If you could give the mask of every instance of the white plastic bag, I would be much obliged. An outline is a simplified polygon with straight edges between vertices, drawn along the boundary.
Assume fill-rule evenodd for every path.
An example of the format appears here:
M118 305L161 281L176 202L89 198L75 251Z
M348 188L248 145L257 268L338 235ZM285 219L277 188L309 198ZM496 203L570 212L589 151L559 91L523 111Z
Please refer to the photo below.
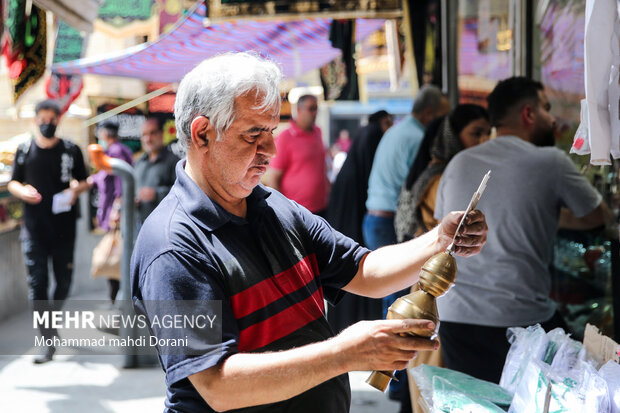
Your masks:
M610 413L620 413L620 365L612 360L610 360L599 369L599 375L606 382L610 401Z
M499 385L507 390L510 394L514 394L524 373L525 369L531 360L543 360L549 343L549 340L543 328L538 324L525 329L521 328L510 328L508 333L511 344L502 373Z

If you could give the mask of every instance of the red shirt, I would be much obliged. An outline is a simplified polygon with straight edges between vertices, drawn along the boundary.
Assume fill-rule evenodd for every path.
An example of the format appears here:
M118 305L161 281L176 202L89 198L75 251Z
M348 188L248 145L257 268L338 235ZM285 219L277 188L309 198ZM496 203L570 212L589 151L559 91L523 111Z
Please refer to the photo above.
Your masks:
M328 183L326 171L326 151L322 141L320 128L314 126L311 132L301 129L292 119L289 128L281 133L275 140L277 155L271 162L271 167L283 172L280 188L282 194L305 207L313 213L324 210L327 206L328 200Z

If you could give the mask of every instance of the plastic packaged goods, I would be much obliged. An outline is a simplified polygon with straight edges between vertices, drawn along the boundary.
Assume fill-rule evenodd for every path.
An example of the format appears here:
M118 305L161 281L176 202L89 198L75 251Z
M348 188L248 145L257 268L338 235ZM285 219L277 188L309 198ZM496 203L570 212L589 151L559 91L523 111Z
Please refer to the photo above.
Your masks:
M439 412L456 413L505 413L505 411L494 404L482 398L465 394L445 379L436 375L432 380L433 394L432 398L433 402L433 411L439 413Z
M558 350L568 337L562 328L556 328L546 333L549 341L543 359L544 362L550 365L555 357Z
M472 399L479 400L485 400L496 405L507 407L511 404L512 397L508 392L496 384L489 382L477 379L466 374L440 367L425 365L420 365L410 370L418 386L422 397L429 406L433 406L433 382L434 378L438 377L448 382L461 394Z
M569 372L577 368L578 363L581 358L580 356L583 347L581 343L572 339L571 340L567 335L561 342L557 351L551 363L552 370L558 372L558 374L562 374L569 375Z
M546 396L550 383L544 372L544 363L537 360L532 360L526 364L522 372L520 381L516 389L512 402L510 406L509 413L541 413L545 410Z
M610 402L608 388L607 384L604 378L602 378L593 366L586 362L581 362L582 376L580 393L585 396L584 405L584 412L610 413Z
M598 412L597 410L591 411L585 409L585 403L577 389L577 383L570 379L558 382L549 378L549 366L540 360L530 360L523 373L522 378L518 386L509 410L510 413L542 413L546 411L552 412L575 413Z
M531 360L542 360L545 356L549 342L549 339L543 328L537 324L526 329L520 328L510 328L508 333L511 344L506 360L500 381L500 386L505 389L511 394L514 394L517 388L526 368Z
M590 364L582 360L578 361L578 367L572 371L572 376L579 377L579 382L572 378L560 375L545 363L539 360L530 360L524 371L510 407L509 413L542 413L547 411L552 412L575 413L610 413L610 405L607 387L604 380Z
M598 372L600 377L605 381L607 385L610 403L610 413L620 413L620 365L612 360L610 360L600 368Z

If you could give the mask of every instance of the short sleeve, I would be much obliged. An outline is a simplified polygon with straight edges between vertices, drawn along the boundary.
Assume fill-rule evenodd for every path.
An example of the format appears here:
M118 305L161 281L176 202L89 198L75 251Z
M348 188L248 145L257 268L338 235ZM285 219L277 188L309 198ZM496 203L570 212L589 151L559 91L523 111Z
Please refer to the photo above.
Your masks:
M286 131L284 131L275 139L275 143L277 151L277 155L271 160L270 165L273 169L283 171L287 169L289 162L289 158L287 140L290 134Z
M160 255L142 272L138 276L138 294L134 293L134 305L138 312L144 313L149 319L153 336L159 338L187 340L187 347L184 351L165 354L158 348L162 365L166 373L166 383L170 385L191 375L213 367L229 356L238 352L238 328L218 273L202 258L188 253L169 251ZM158 311L152 311L154 303L166 303L169 312L188 313L184 308L189 300L193 303L202 303L206 306L215 303L221 306L221 322L215 326L221 329L221 335L211 329L197 328L165 329L160 326L153 326L153 319Z
M15 155L12 167L12 173L11 180L18 181L16 182L24 183L25 179L25 157L23 145L19 145Z
M73 176L76 180L81 181L85 180L88 176L85 165L82 153L78 146L74 146L74 151L73 156L74 160L73 173L72 171Z
M601 204L602 197L596 190L578 170L574 164L566 154L558 150L558 184L557 186L562 205L568 208L578 218L585 216Z
M315 251L320 274L320 279L325 298L334 305L340 300L343 294L342 290L354 277L358 271L359 265L364 256L370 252L355 241L334 229L322 218L313 214L303 207L299 205L305 225L308 230L313 243L313 247Z

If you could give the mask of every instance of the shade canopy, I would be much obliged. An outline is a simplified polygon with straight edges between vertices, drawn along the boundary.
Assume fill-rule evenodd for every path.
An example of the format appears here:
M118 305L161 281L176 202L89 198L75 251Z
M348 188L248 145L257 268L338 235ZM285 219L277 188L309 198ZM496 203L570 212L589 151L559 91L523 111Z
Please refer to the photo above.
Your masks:
M312 69L318 68L339 56L342 51L332 47L329 38L331 18L291 21L256 21L242 20L231 22L222 22L205 27L203 23L206 9L201 1L175 29L160 37L156 42L141 44L119 52L102 56L91 57L52 65L52 71L64 74L93 74L130 77L159 82L177 82L196 65L206 58L220 53L234 51L254 51L279 63L286 78L295 78ZM358 19L356 23L356 41L361 41L373 32L381 28L385 20L377 19Z

